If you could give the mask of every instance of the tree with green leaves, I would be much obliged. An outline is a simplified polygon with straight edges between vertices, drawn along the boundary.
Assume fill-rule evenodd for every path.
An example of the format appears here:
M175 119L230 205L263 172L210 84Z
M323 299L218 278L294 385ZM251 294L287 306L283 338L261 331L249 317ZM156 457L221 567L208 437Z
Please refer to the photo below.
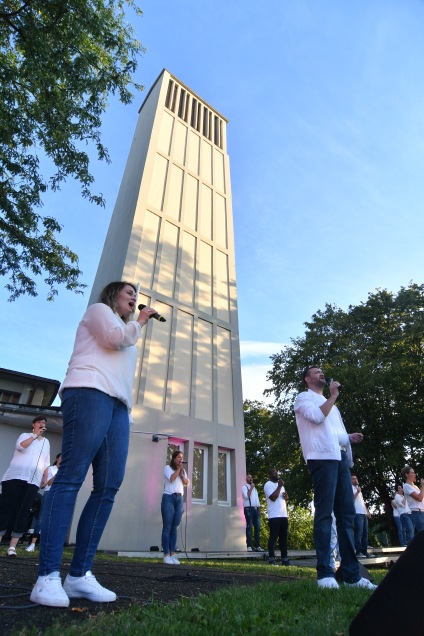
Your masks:
M298 440L296 423L291 413L286 413L257 401L245 400L244 405L244 414L246 457L247 472L252 473L262 503L261 510L261 545L265 546L269 535L263 487L268 478L269 470L275 468L280 471L289 497L289 522L288 545L290 549L309 549L313 547L313 517L310 507L312 496L312 488L309 474L305 465Z
M384 507L388 526L393 526L390 502L396 481L400 480L400 470L406 462L415 466L419 475L423 475L424 465L423 451L424 445L424 285L411 284L407 287L402 287L397 294L382 289L369 294L367 301L344 310L328 304L323 311L317 311L306 324L305 336L292 340L291 345L272 357L273 365L268 375L273 387L268 392L276 397L273 415L278 414L282 428L287 428L283 434L280 449L284 453L288 438L294 433L293 403L297 393L305 388L302 383L302 368L312 364L321 365L326 375L341 382L340 395L337 402L348 432L359 431L364 434L364 442L354 448L355 473L360 479L365 497L369 503Z
M293 413L290 409L284 409L276 405L271 407L257 401L251 401L245 400L244 406L245 442L247 471L253 475L256 483L263 485L268 479L269 470L274 467L280 472L292 503L308 506L312 499L312 488L309 474L303 459L298 437L296 424Z
M0 0L0 275L8 277L9 300L14 300L23 294L37 295L37 277L44 275L50 301L57 293L57 285L64 284L67 289L79 292L86 286L81 283L77 255L56 239L62 228L54 217L41 215L42 195L49 189L56 191L68 177L74 177L81 185L82 196L99 205L104 205L103 195L92 193L93 177L90 170L87 148L93 146L100 160L110 161L108 152L100 140L101 117L107 106L108 97L116 93L124 104L130 103L133 97L131 90L143 88L132 80L143 47L135 38L132 27L127 23L125 11L128 6L141 13L133 0ZM52 172L48 177L41 173L41 160L46 171Z

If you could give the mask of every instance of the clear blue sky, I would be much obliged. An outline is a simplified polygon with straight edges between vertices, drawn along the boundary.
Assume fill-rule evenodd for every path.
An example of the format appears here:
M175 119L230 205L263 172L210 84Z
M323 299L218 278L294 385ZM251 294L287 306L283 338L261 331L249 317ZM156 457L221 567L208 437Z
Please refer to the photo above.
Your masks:
M303 323L328 302L343 308L366 301L368 293L383 287L395 292L411 281L423 283L424 117L424 2L420 0L233 0L146 0L140 3L145 15L140 19L128 14L147 53L141 58L136 78L148 90L164 66L229 119L228 144L231 166L244 398L261 399L271 355L305 331ZM57 217L65 227L60 238L79 254L84 281L90 287L94 278L144 94L139 94L128 108L112 100L104 117L103 138L114 162L109 166L92 161L97 189L107 197L105 211L81 199L78 187L71 182L59 193L46 197L43 212ZM41 284L38 299L24 298L10 304L1 285L1 367L63 380L76 329L89 299L61 290L54 303L45 302L46 291Z

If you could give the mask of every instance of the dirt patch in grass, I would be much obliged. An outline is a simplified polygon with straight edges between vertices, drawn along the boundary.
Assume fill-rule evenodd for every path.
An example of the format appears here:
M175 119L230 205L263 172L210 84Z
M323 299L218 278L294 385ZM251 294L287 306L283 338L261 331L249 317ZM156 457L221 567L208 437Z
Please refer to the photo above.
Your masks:
M191 597L209 593L222 588L234 585L251 585L268 580L283 580L280 568L278 575L251 573L240 573L199 566L194 562L173 566L157 563L142 562L119 558L114 561L96 561L94 572L100 583L117 594L118 600L113 603L94 603L81 599L71 600L69 608L52 608L32 604L29 599L32 587L36 580L38 562L37 558L1 556L0 561L0 633L5 636L19 632L24 627L37 628L40 632L59 621L63 624L75 623L82 624L90 618L101 613L119 612L133 604L144 605L155 602L168 604L177 600L182 596ZM62 572L62 578L66 576L69 563L65 562Z

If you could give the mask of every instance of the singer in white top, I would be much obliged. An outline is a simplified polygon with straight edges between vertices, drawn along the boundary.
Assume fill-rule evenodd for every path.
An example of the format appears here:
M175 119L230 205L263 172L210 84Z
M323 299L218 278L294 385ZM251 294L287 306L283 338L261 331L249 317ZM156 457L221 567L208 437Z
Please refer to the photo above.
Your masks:
M284 487L284 483L276 469L274 468L269 471L269 479L264 486L264 491L267 503L268 523L270 532L268 543L268 555L270 565L278 565L275 558L275 548L278 539L281 555L281 561L283 566L289 566L290 564L287 553L288 518L286 502L288 497Z
M402 475L405 480L403 488L404 493L411 512L412 521L416 532L424 530L424 479L420 479L420 487L415 486L416 474L413 468L408 465L405 465L401 472Z
M132 404L132 387L137 356L136 342L140 338L142 328L156 311L149 307L142 308L136 320L134 314L137 298L135 285L125 282L112 282L103 289L98 302L87 309L78 327L75 342L66 377L60 388L63 422L62 462L44 507L41 524L39 576L30 597L33 602L50 606L67 607L71 598L83 598L96 602L116 601L116 594L100 585L91 571L97 547L113 506L114 499L124 477L129 438L129 415ZM91 464L93 471L93 488L79 520L74 552L68 575L62 588L60 572L63 547L73 513L77 495Z
M247 551L252 552L252 526L254 530L254 537L255 551L260 552L264 551L260 545L260 504L258 492L253 481L252 475L248 474L246 476L246 482L242 488L242 495L245 519L246 521L246 537Z
M402 486L399 484L397 487L397 491L395 495L394 500L399 515L399 519L403 530L403 537L404 541L402 545L406 545L410 543L414 537L414 527L411 512L405 495Z
M8 468L2 478L2 493L0 497L0 538L4 535L10 526L12 530L9 547L7 552L8 556L16 556L16 545L26 529L32 505L43 478L43 473L50 463L50 443L44 436L46 429L46 417L37 415L32 422L32 433L22 433L16 442L14 455Z
M179 565L180 562L175 555L177 536L177 531L181 521L183 513L183 503L184 487L191 485L184 467L183 454L180 450L175 450L172 454L170 464L164 467L164 490L161 503L161 511L163 523L162 538L162 546L164 554L164 563L171 565Z
M367 552L368 546L368 520L371 516L371 515L364 501L361 488L358 479L356 475L352 475L351 477L353 496L354 494L355 512L355 527L354 525L356 555L360 558L369 556Z
M35 546L40 537L40 531L43 506L47 499L47 494L50 490L52 484L57 473L61 460L61 452L56 457L54 464L50 466L44 471L43 478L40 488L45 491L41 497L40 495L38 516L34 525L31 542L25 551L32 552L35 550Z
M361 442L364 436L360 433L348 434L338 409L334 404L339 395L340 382L329 380L329 398L323 395L327 382L323 372L317 365L312 365L304 369L302 378L308 390L298 394L294 404L295 415L303 454L312 478L314 493L314 539L317 556L317 579L318 587L335 589L339 587L330 563L332 515L333 509L336 518L342 577L346 584L371 589L376 587L366 579L361 577L359 571L359 563L355 554L354 531L355 509L349 468L353 465L351 443Z

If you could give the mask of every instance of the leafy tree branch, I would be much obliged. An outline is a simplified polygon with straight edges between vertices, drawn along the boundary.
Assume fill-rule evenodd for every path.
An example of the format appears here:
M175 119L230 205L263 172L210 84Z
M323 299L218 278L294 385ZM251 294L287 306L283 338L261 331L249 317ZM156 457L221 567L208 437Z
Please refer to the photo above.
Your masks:
M117 94L122 103L127 104L133 100L133 92L143 88L132 80L143 50L126 18L128 8L141 12L134 0L33 0L25 2L0 0L0 118L2 122L0 133L0 275L10 279L5 286L12 301L24 294L37 295L37 278L42 275L49 289L48 299L54 298L60 285L79 293L86 287L80 281L82 273L78 266L78 256L69 248L56 239L62 228L50 215L41 215L42 195L48 190L58 190L69 176L79 181L83 197L98 205L104 205L103 195L92 190L94 180L90 168L88 149L91 145L96 149L98 159L110 162L109 154L101 139L101 117L107 107L109 95ZM41 173L41 160L46 157L53 163L52 174Z

